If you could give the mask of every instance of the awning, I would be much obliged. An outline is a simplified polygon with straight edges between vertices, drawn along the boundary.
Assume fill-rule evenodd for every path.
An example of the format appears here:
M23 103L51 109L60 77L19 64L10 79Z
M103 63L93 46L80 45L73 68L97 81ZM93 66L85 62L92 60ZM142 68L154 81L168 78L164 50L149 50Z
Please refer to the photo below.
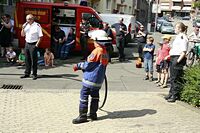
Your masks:
M89 1L94 3L95 2L99 2L101 0L89 0Z
M182 0L171 0L174 2L182 2Z
M172 6L172 10L179 10L177 11L181 10L181 6Z
M191 11L191 7L183 7L182 10L187 11Z
M161 5L163 3L169 3L169 0L160 0Z
M186 2L191 3L192 0L183 0L184 4Z
M161 11L172 11L169 6L161 6Z
M159 5L164 6L169 6L171 4L169 3L162 3Z

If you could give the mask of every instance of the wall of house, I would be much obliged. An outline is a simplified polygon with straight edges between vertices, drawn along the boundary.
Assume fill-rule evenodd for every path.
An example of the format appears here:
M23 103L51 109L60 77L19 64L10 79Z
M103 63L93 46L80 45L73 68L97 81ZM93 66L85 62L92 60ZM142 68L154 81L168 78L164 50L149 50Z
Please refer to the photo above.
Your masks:
M102 13L113 13L113 10L118 9L119 14L120 13L129 14L133 14L133 1L131 0L124 0L124 2L122 3L123 0L122 1L120 0L100 0L96 2L95 2L92 7L96 10Z

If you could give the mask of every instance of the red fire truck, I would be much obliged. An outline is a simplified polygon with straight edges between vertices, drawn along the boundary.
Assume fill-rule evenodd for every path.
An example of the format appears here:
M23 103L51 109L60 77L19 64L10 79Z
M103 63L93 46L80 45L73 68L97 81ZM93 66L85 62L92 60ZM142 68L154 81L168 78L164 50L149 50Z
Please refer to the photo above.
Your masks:
M75 51L80 51L80 24L83 17L87 18L91 26L91 29L97 29L102 22L102 21L97 12L93 9L89 7L77 5L76 4L60 3L47 3L37 2L39 3L33 2L20 2L16 4L15 19L15 28L17 37L19 41L19 48L23 48L25 44L25 40L20 34L22 26L26 21L26 15L29 14L33 14L36 18L36 22L40 23L44 36L41 43L39 47L42 48L49 48L51 47L52 37L52 28L55 23L59 25L62 30L67 34L68 34L70 26L71 28L72 26L75 30L76 38L76 46ZM93 43L93 41L89 39L88 44L89 50L91 50L94 48Z

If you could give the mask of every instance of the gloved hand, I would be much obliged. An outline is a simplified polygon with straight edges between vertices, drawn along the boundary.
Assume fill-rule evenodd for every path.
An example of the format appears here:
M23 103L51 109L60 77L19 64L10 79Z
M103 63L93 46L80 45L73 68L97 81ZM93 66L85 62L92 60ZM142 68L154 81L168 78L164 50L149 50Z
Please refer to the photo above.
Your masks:
M78 67L76 63L73 67L73 70L74 72L78 70Z

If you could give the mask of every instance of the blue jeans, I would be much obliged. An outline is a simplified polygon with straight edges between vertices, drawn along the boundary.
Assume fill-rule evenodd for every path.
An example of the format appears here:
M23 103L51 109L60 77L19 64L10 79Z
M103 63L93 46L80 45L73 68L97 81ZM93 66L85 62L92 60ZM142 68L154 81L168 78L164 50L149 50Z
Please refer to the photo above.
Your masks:
M70 49L71 49L73 44L64 44L61 49L60 58L65 59L69 56Z
M56 58L60 58L60 56L62 45L57 43L56 45L55 43L55 54Z
M148 59L144 58L144 64L145 72L148 72L153 73L153 59Z

